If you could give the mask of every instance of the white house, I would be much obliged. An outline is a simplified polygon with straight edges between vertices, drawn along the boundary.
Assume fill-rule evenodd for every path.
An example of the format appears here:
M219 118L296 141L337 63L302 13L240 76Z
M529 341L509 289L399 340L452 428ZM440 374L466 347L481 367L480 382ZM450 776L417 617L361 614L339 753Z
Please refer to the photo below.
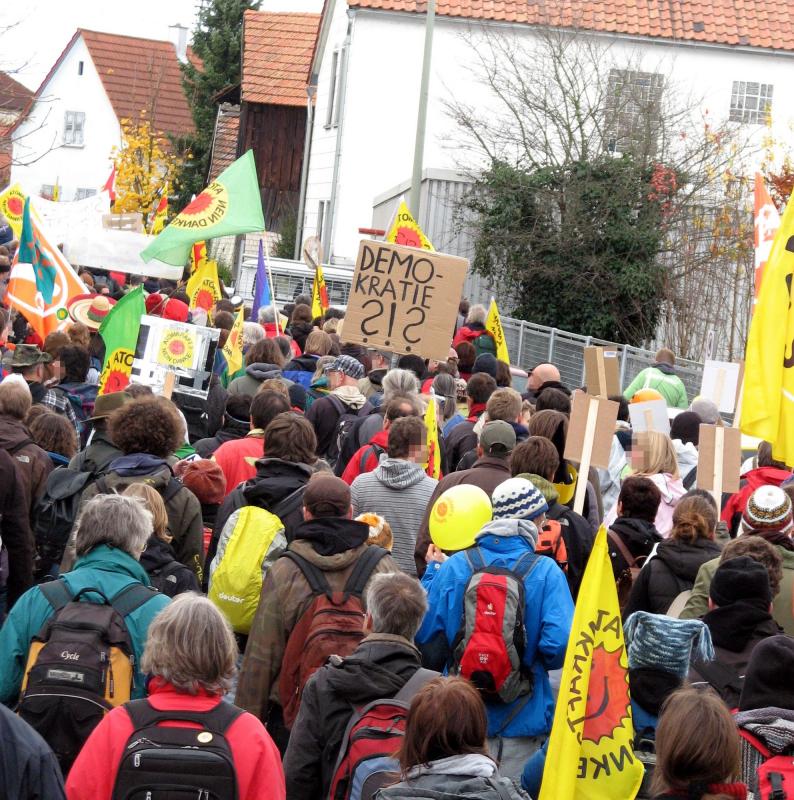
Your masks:
M187 30L181 26L171 26L176 42L158 41L79 29L75 33L35 93L32 106L12 130L13 162L11 179L20 182L26 192L52 198L57 189L59 199L68 201L91 196L105 184L111 169L111 151L121 145L121 119L137 119L143 112L152 122L155 130L164 134L182 135L193 131L192 117L182 88L179 64L189 56L186 44Z
M574 0L564 3L530 3L525 0L440 0L437 6L423 167L430 178L457 177L451 173L478 166L459 148L461 134L445 109L445 102L458 99L486 112L493 104L493 95L472 77L473 45L487 34L513 37L531 49L549 8L566 9L558 25L582 32L609 47L610 59L647 72L665 75L665 85L699 96L716 124L729 117L745 125L758 141L761 137L766 107L770 107L776 133L790 137L789 110L794 108L794 17L782 4L771 13L766 0L685 0L651 0L638 4L604 0ZM425 3L414 0L326 0L315 56L316 96L303 220L303 234L320 234L332 264L353 264L362 227L384 227L384 207L391 207L411 176L425 28ZM438 248L444 249L450 220L434 220L424 204L419 219Z

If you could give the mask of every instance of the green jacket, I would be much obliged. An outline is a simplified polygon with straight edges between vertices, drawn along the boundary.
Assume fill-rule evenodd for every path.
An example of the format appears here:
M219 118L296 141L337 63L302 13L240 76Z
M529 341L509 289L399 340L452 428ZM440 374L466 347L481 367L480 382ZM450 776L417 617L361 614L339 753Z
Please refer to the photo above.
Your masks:
M0 632L0 702L10 706L16 702L22 682L31 641L54 611L37 586L26 591L12 608ZM150 586L148 575L138 561L123 551L107 545L100 545L78 560L73 570L62 576L73 594L83 588L96 588L111 598L135 581ZM144 677L140 670L140 664L149 625L160 610L171 601L165 595L157 594L125 618L133 647L135 659L133 698L145 697Z
M794 635L794 615L792 611L792 594L794 590L794 551L778 546L776 547L782 558L782 576L779 593L773 600L773 616L775 620L784 630L787 635ZM709 589L712 578L719 564L719 557L704 563L699 570L690 596L680 616L681 619L698 619L708 612Z
M665 400L668 407L684 409L688 408L688 402L686 390L684 384L671 367L665 364L656 364L641 371L634 379L624 392L624 396L629 402L636 392L645 388L653 389L659 392Z

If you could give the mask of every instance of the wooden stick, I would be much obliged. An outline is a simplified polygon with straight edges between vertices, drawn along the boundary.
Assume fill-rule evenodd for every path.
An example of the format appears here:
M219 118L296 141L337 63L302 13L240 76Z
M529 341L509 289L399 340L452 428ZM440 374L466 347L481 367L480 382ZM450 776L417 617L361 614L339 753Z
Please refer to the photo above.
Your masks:
M167 371L165 378L163 392L163 396L168 399L171 399L175 387L176 381L176 373L172 371Z
M644 415L646 427L646 431L651 431L655 430L653 422L653 412L649 409L644 410Z
M598 415L598 399L591 397L589 401L588 413L585 430L574 501L574 511L581 515L583 510L587 487L588 477L594 442L595 433Z
M723 462L724 458L725 431L721 424L715 427L715 441L713 471L713 476L712 493L716 502L719 511L722 507Z
M724 387L726 376L726 372L724 368L719 368L715 383L714 392L715 396L711 399L719 406L721 405L721 399Z
M741 416L744 388L744 361L739 361L740 365L739 382L734 411L734 415L732 427L736 428L740 427Z
M602 397L606 398L608 394L606 380L604 354L604 349L599 347L596 351L597 370L599 385L597 394Z

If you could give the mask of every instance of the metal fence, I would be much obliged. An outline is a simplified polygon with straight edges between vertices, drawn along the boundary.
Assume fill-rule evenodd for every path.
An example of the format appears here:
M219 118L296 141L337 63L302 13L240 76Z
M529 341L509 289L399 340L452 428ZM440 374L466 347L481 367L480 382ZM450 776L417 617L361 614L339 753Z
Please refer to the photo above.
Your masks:
M656 352L580 335L512 318L502 317L502 323L512 363L524 369L530 369L541 362L552 362L560 370L562 383L571 387L583 386L585 382L584 348L590 346L603 346L617 351L619 355L621 386L626 387L642 369L654 364ZM698 394L701 386L703 365L699 362L679 358L676 362L676 371L683 381L690 399Z

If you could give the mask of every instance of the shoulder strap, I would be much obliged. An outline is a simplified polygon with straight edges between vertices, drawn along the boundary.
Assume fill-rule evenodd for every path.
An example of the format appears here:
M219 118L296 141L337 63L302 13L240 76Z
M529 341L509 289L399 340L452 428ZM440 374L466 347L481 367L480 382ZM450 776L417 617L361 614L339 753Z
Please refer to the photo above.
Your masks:
M183 486L183 484L173 476L171 476L162 494L163 501L167 503L170 500L180 491Z
M367 548L358 559L344 587L344 592L346 596L353 595L360 597L363 595L364 589L374 569L383 557L387 555L388 551L383 548L374 545Z
M534 553L527 553L522 555L511 570L523 581L530 575L539 562L540 556Z
M719 661L698 661L693 664L698 673L721 694L726 689L731 689L740 694L743 686L743 680L737 671L732 667Z
M107 484L106 477L103 475L96 480L95 484L97 488L97 492L100 494L106 494L110 492L109 488Z
M292 512L302 504L303 494L307 484L303 484L277 503L269 512L280 519L288 514Z
M325 595L330 596L332 591L325 576L321 570L304 558L291 550L286 550L281 557L287 558L294 562L299 568L307 581L314 595Z
M56 613L69 603L73 599L73 595L62 578L40 584L38 587L41 593Z
M475 546L465 550L466 557L473 572L482 569L485 565L480 548Z
M367 400L358 410L355 414L359 417L365 417L371 414L375 410L371 403Z
M153 707L147 698L127 702L124 706L132 722L134 731L139 731L163 721L182 721L193 722L223 736L230 726L245 710L222 700L212 709L206 712L174 711L169 710L161 711Z
M637 566L637 558L632 556L619 534L614 533L611 529L607 529L607 536L609 540L617 549L626 562L629 568Z
M378 461L380 454L384 452L383 448L375 444L370 444L362 453L359 462L359 472L364 473L366 469L366 465L371 454L375 456Z
M426 683L435 678L440 676L440 673L420 667L414 673L394 697L393 699L399 702L409 703L414 696Z
M6 449L9 454L14 454L28 445L34 443L32 439L28 438L24 438L18 443L11 447Z
M330 393L326 396L337 411L340 416L348 411L347 407L340 398Z
M115 611L122 617L126 617L146 603L151 598L160 594L155 588L136 582L130 584L115 595L110 602Z

